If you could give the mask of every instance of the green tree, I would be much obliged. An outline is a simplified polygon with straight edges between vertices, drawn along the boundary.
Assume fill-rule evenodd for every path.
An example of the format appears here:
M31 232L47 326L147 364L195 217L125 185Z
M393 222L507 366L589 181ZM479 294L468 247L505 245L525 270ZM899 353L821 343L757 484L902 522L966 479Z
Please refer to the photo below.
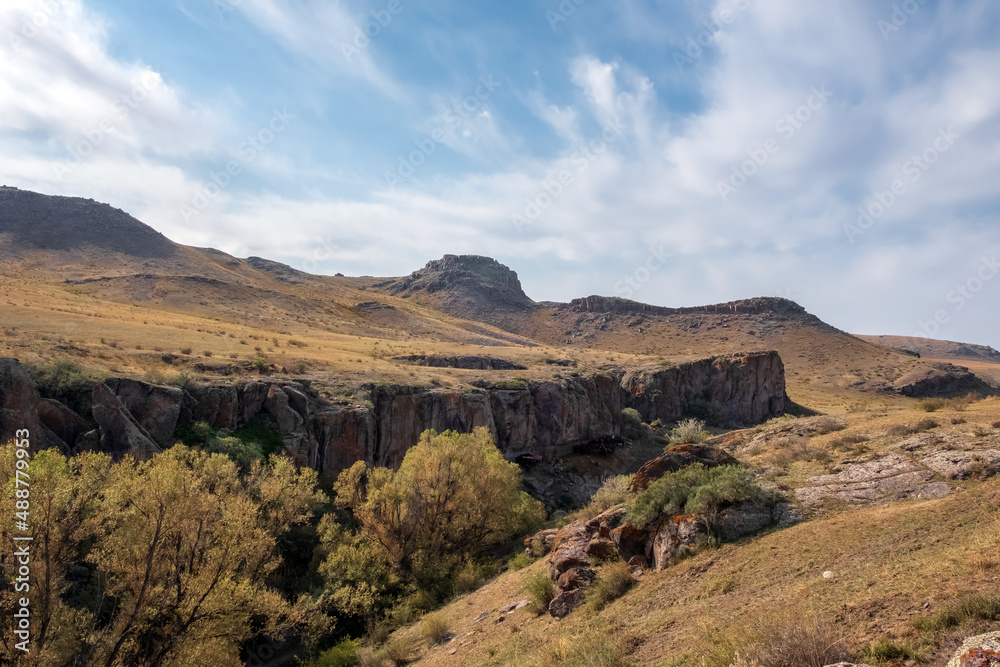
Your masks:
M415 446L408 450L398 470L370 468L360 461L340 475L335 486L337 506L350 511L360 527L360 532L395 573L426 588L447 577L467 559L481 556L492 546L529 529L544 520L544 507L521 490L521 473L517 465L504 459L486 429L480 428L471 433L425 431Z

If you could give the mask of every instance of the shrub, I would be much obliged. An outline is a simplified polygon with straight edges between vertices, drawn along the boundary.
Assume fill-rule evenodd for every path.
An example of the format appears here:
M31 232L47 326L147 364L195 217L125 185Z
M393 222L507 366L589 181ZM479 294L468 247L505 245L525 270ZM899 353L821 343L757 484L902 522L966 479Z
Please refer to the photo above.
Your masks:
M944 399L936 398L926 398L918 401L916 405L917 409L927 412L934 412L945 407L946 404Z
M204 350L202 353L203 356L209 358L213 356L213 352L210 350Z
M820 616L800 614L795 609L775 614L757 615L733 634L727 637L712 636L708 652L711 657L710 664L729 665L737 658L737 651L743 656L736 665L755 665L759 667L821 667L849 659L842 638L836 631L836 626Z
M358 644L356 640L346 639L324 652L316 659L306 663L306 667L354 667L359 665L358 648Z
M645 435L646 427L642 420L638 411L632 408L624 408L621 413L622 421L622 434L626 439L633 440L639 440Z
M697 463L672 473L667 473L638 495L627 519L641 527L647 526L662 516L678 512L706 514L711 514L724 506L755 498L764 499L769 498L769 494L758 486L752 471L740 465L730 465L707 468L703 464Z
M250 360L251 365L260 373L265 373L268 369L269 364L267 356L261 353L256 353Z
M224 454L240 467L241 471L248 472L253 462L261 459L263 454L258 444L244 441L236 437L231 436L217 437L208 443L208 451L212 453L220 453Z
M629 475L620 475L607 478L599 489L592 497L589 503L575 513L575 518L592 518L617 505L625 503L632 499L633 495L629 490L629 486L635 474Z
M507 560L506 565L508 571L518 571L530 565L533 561L531 557L525 552L521 551L512 556Z
M528 608L537 615L540 615L547 612L549 604L555 596L555 588L554 583L550 576L545 572L538 572L526 581L526 586L529 597L529 603Z
M985 595L973 594L962 598L945 609L930 616L916 619L912 623L917 630L937 632L953 628L970 621L979 620L993 621L1000 620L1000 594Z
M85 390L100 379L99 375L86 369L76 359L66 358L52 360L49 364L31 369L36 383L44 392L57 395L69 392Z
M185 347L180 349L180 353L184 355L189 355L193 352L191 347Z
M597 578L587 594L587 601L594 611L600 611L608 604L625 594L635 582L632 576L628 564L620 561L606 566L598 573Z
M690 444L694 444L702 442L708 439L712 435L705 428L705 422L698 419L690 418L679 423L677 427L671 430L669 438L669 445Z
M887 661L900 659L905 660L919 659L920 656L918 652L907 646L896 643L890 640L881 639L863 648L861 655L863 660L875 662L881 664Z
M450 625L441 613L427 615L421 622L420 630L422 635L432 644L438 644L450 637Z

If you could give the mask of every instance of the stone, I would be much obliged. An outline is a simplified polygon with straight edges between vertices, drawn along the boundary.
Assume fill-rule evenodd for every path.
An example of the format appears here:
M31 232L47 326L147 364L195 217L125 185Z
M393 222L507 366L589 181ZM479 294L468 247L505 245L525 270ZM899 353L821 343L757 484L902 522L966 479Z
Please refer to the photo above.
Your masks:
M1000 667L1000 631L993 631L966 639L947 664L947 667Z
M101 450L109 453L117 459L130 454L139 460L145 460L162 451L150 435L133 417L114 393L107 385L99 383L94 386L93 397L93 416L99 427Z
M161 449L174 445L174 434L184 398L183 390L176 387L161 386L126 378L113 378L105 381L105 385L113 392L127 411Z
M995 475L1000 471L1000 451L991 449L976 451L940 451L920 460L923 465L949 479L966 479L972 477L984 478Z
M586 596L586 590L582 588L567 591L560 594L553 598L549 605L549 612L551 616L557 619L563 618L584 603Z
M657 572L668 566L677 550L683 548L692 550L696 547L699 536L707 534L707 526L695 515L677 515L668 517L662 521L654 533L652 541L648 544L648 554Z
M82 417L66 406L56 400L41 398L37 404L37 413L40 422L68 446L73 447L84 433L90 430L90 427Z
M592 569L584 567L574 567L561 574L557 581L557 586L560 591L568 591L586 587L592 584L596 578L596 574Z
M610 539L602 538L599 538L590 540L585 549L585 553L592 558L597 558L606 561L612 559L618 555L617 549L615 545Z
M721 510L715 519L714 526L720 538L724 541L731 541L750 534L755 533L772 524L774 520L773 503L765 501L746 501Z

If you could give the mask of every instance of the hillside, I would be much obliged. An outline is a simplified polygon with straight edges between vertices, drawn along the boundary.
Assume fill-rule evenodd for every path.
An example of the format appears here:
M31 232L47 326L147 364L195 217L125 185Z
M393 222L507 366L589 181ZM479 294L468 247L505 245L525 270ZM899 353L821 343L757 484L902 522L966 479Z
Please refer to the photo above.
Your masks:
M178 245L122 211L90 200L45 195L4 187L0 191L0 280L6 293L5 330L23 333L4 337L0 353L46 361L73 350L104 371L158 375L182 370L211 374L219 357L247 360L257 354L268 355L279 368L299 367L326 374L321 384L346 387L372 376L394 381L467 383L477 374L466 371L403 368L391 357L427 354L476 355L485 347L526 368L525 377L550 378L568 363L591 369L680 361L751 351L777 350L785 363L790 396L799 403L845 408L859 389L891 401L892 395L957 394L990 389L959 366L923 359L855 337L819 320L791 301L769 297L693 308L667 308L596 295L561 304L534 302L522 289L516 272L488 257L447 255L406 277L361 278L311 275L261 257L238 259L220 251ZM994 363L983 358L978 372L993 378ZM177 357L168 365L159 361L164 353Z

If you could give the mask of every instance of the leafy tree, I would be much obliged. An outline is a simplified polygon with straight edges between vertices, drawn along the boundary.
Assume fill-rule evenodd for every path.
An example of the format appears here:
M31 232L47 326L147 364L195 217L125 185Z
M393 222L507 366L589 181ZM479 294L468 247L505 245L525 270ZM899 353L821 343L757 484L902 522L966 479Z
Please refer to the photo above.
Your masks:
M239 646L255 635L279 636L294 627L301 629L323 621L310 597L291 603L268 584L281 559L276 542L289 528L307 521L324 496L316 490L316 471L296 469L290 460L277 457L267 466L255 461L244 476L227 457L178 445L142 463L129 458L113 465L105 455L84 454L69 460L54 451L39 452L31 463L32 564L33 662L60 666L73 657L87 665L240 665ZM14 451L9 445L0 449L0 473L8 490L13 487ZM82 570L80 563L88 565L87 591L73 590L67 573ZM7 590L1 599L5 614L14 601ZM6 576L16 564L2 560ZM12 526L2 523L6 537Z
M408 450L398 470L369 468L361 461L341 474L335 485L336 501L340 508L350 510L368 546L358 548L373 549L397 576L426 588L432 588L449 577L467 559L482 555L492 546L529 529L544 519L544 507L521 490L521 473L517 465L504 460L487 429L481 428L471 433L425 431L415 446ZM347 559L333 550L324 565L328 580L335 571L343 571L329 559ZM340 545L349 544L340 535Z

